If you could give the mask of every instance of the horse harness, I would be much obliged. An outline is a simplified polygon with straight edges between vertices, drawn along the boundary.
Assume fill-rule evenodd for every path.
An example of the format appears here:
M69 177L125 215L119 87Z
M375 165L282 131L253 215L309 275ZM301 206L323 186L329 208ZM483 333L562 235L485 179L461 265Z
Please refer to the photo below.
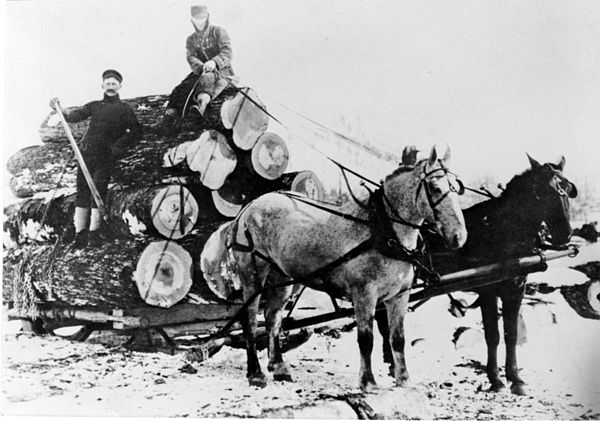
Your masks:
M351 221L369 226L371 236L346 253L331 262L300 278L271 286L272 288L300 283L304 280L321 277L337 267L372 249L376 250L388 258L405 261L424 270L429 271L421 262L423 255L424 245L421 241L421 246L411 250L402 245L393 228L392 223L399 223L417 229L430 229L428 223L414 224L402 218L391 205L382 185L373 191L368 189L370 196L367 206L362 203L352 194L353 198L360 206L369 210L369 219L364 219L324 206L303 196L288 192L281 191L277 193ZM255 279L258 279L258 271L256 261L256 256L270 265L285 277L289 277L273 260L256 249L250 232L244 226L244 234L248 242L247 246L236 241L239 224L235 223L229 237L227 248L235 251L251 253ZM438 221L437 206L452 192L457 192L452 187L435 201L426 180L429 176L439 171L449 172L442 164L441 167L426 173L424 166L423 174L415 195L415 202L417 201L422 187L426 194L428 202L434 214L434 219ZM385 205L387 203L389 209L393 212L393 216L388 215ZM244 208L236 218L236 222L243 212Z

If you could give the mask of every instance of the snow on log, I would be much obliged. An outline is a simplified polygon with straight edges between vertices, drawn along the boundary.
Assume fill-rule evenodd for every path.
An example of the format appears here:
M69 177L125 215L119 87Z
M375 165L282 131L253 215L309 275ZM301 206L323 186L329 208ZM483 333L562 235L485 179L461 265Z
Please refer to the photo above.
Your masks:
M289 152L284 140L276 134L267 132L259 137L252 149L251 158L251 164L254 171L262 177L269 180L273 180L278 178L283 174L287 167L289 159Z
M600 280L596 279L582 284L561 287L560 291L567 302L581 317L593 319L600 319Z
M23 249L19 249L5 256L10 264L4 264L4 288L9 288L12 292L14 302L19 302L19 297L15 297L28 289L23 287L27 279L31 279L34 287L42 299L53 304L66 304L72 306L89 306L111 308L136 307L145 305L139 295L132 276L136 263L144 247L144 242L129 240L104 241L101 246L94 248L75 249L71 243L57 245L55 250L53 245L30 246ZM34 251L30 256L27 250ZM19 271L20 264L25 266Z
M133 276L141 298L148 304L165 308L170 307L181 300L188 292L192 284L192 259L190 255L184 248L172 241L161 241L152 243L146 247L138 262Z
M226 100L221 107L220 113L223 124L225 128L233 130L233 141L237 147L243 150L250 150L268 127L269 117L265 112L266 108L254 91L248 88L243 88L234 98Z
M186 160L190 170L200 173L200 182L207 187L211 189L217 189L221 187L229 174L233 171L237 163L237 158L235 153L228 144L226 138L222 134L215 130L210 130L204 132L197 140L186 145Z
M134 188L110 189L107 200L107 212L111 226L118 229L125 234L134 236L159 234L169 239L179 239L189 234L197 221L199 209L197 202L191 193L186 187L179 185Z
M4 230L12 241L21 244L29 240L40 242L55 240L57 235L61 235L66 229L72 228L72 217L75 205L75 194L56 194L55 197L35 198L28 199L21 202L12 204L4 209L4 213L5 217L3 225Z

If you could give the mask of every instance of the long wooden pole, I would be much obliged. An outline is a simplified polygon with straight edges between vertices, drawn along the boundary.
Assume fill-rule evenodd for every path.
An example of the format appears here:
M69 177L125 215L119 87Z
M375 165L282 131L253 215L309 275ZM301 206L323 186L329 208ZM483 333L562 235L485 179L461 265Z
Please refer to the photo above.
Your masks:
M104 218L106 217L105 206L103 201L99 193L87 166L79 149L59 105L56 103L54 107L62 123L76 158L88 185L93 198L97 205L101 216Z
M431 298L436 296L458 291L473 289L500 282L506 279L499 276L503 273L513 273L519 270L542 264L546 261L553 260L577 254L577 249L569 248L568 250L548 252L543 254L543 256L538 255L512 259L501 263L496 263L455 272L441 276L440 283L427 287L420 291L411 293L409 301L416 301ZM541 270L530 270L529 273Z

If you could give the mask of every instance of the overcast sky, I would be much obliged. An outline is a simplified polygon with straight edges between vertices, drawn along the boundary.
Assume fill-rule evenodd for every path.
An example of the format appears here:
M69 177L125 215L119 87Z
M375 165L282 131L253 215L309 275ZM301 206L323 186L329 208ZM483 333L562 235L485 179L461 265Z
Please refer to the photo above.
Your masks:
M271 0L208 1L212 23L225 27L232 38L235 72L266 101L275 101L339 130L348 121L350 135L364 134L364 139L383 149L399 150L408 143L423 147L449 144L453 152L453 169L467 177L488 174L503 182L527 167L526 151L541 161L557 161L562 153L567 157L566 174L579 181L587 175L591 184L600 176L600 1L427 1ZM57 95L65 106L78 105L101 97L100 73L107 68L116 68L125 76L121 98L168 93L189 71L185 56L185 38L192 32L188 0L36 0L6 2L5 141L4 158L25 145L38 143L37 127L48 112L48 99Z

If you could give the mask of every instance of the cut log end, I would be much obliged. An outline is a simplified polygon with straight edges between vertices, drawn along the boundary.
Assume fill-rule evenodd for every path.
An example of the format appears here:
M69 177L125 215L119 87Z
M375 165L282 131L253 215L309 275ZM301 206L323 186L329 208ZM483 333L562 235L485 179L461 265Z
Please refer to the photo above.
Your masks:
M148 304L161 307L168 308L183 299L190 289L192 284L192 259L189 253L178 244L166 241L151 243L143 252L138 262L134 276L141 298Z
M229 251L227 248L227 238L230 233L231 221L220 226L209 238L206 243L201 254L200 263L203 276L210 290L219 298L229 301L234 299L234 295L240 292L241 288L241 283L228 255Z
M228 175L232 173L236 166L237 162L237 158L235 153L228 144L225 136L215 130L207 130L195 141L190 143L186 149L186 157L189 168L193 171L200 173L200 180L203 185L211 189L218 189L223 185Z
M199 207L195 199L186 187L173 185L160 189L153 199L151 211L153 225L160 234L170 239L179 239L185 236L191 232L197 220L199 211Z
M252 150L251 158L253 170L262 177L268 180L274 180L280 177L287 168L289 160L289 152L285 142L281 137L273 133L267 132L260 136Z
M246 88L244 93L240 92L232 99L225 102L221 109L221 117L224 127L229 129L233 129L233 140L236 146L243 150L248 150L252 148L262 134L266 131L269 122L269 118L266 112L266 108L253 90Z

